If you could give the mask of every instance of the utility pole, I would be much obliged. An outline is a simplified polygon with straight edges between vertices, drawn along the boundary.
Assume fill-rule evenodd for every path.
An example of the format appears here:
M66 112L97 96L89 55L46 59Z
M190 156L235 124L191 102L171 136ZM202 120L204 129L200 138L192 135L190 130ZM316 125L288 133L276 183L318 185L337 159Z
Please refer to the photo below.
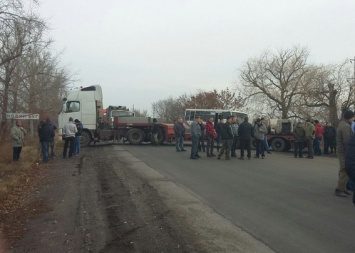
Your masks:
M353 82L354 87L352 87L352 89L355 88L355 57L352 59L350 59L350 63L353 63L354 65L354 70L353 77L352 78L348 78L348 80L352 80Z

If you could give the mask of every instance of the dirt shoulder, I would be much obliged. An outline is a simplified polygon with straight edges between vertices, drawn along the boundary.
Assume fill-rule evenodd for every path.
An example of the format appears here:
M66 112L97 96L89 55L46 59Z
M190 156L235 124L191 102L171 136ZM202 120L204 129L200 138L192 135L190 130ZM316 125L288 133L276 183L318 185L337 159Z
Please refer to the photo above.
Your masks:
M51 163L50 182L47 186L34 193L44 200L51 210L28 222L26 227L27 233L10 252L187 252L272 252L269 248L234 226L207 207L195 196L166 178L130 154L121 146L105 146L85 149L80 157L76 157L65 159L56 159Z

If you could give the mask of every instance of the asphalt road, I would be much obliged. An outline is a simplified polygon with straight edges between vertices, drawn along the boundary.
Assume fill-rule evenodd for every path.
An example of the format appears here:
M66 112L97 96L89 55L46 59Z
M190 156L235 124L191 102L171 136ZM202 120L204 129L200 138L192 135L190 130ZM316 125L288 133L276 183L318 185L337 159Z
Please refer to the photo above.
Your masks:
M131 145L123 145L122 147L149 166L155 169L177 184L196 194L201 200L235 225L239 227L277 252L297 253L304 252L319 252L326 253L355 252L354 232L355 228L355 209L350 198L341 198L334 196L334 189L336 185L338 169L338 160L334 157L316 157L312 160L306 159L293 158L292 153L274 153L263 159L242 160L234 159L228 161L205 157L205 153L200 153L203 157L198 160L189 160L190 147L187 147L187 152L176 152L173 146L152 147L148 145L135 146Z

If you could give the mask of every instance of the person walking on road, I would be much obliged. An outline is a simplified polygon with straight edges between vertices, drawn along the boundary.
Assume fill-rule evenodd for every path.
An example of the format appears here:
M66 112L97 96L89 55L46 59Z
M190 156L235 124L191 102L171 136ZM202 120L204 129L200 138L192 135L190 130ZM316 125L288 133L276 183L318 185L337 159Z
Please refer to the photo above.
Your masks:
M224 153L225 154L225 158L226 160L230 160L230 153L231 147L233 140L234 135L233 134L231 124L233 120L233 117L231 116L227 116L227 120L226 123L223 124L222 129L222 147L217 157L220 160Z
M73 123L73 119L71 116L69 119L69 122L64 125L63 129L63 133L65 142L64 143L63 154L63 158L66 158L67 156L67 151L69 145L69 157L72 157L74 150L75 135L77 132L77 128L75 124Z
M239 138L241 145L241 154L239 158L239 159L243 160L244 158L244 149L248 150L247 151L247 156L250 161L251 155L251 140L254 136L254 133L252 124L248 122L248 117L245 117L243 122L239 125L238 132Z
M179 117L177 121L174 125L175 142L176 146L176 150L177 152L186 151L184 148L184 144L185 128L183 124L183 118L181 117Z
M198 154L198 146L201 134L201 129L199 125L200 118L199 116L195 116L195 121L192 122L190 127L191 133L192 146L191 149L190 159L197 159L201 157Z
M305 141L305 131L303 127L301 122L298 122L294 131L294 135L295 139L294 144L294 156L296 159L298 155L299 158L303 158L303 145Z
M206 144L207 157L213 157L215 156L213 152L214 148L214 141L217 137L217 134L215 130L213 125L214 117L210 117L206 123L206 128L207 146Z
M27 133L27 131L22 127L22 123L20 120L16 120L15 125L12 127L10 132L11 136L12 143L13 149L13 160L14 162L19 161L21 152L24 145L24 137Z
M349 110L344 113L344 119L339 123L337 131L336 139L337 151L337 155L339 162L339 169L338 180L337 185L335 191L335 195L341 197L346 197L351 194L346 189L346 185L348 181L348 176L346 172L345 161L345 156L352 134L351 124L354 119L354 111ZM355 154L350 154L353 156Z
M75 119L74 121L77 128L77 133L75 135L74 150L74 154L75 156L79 156L80 154L80 143L83 127L83 125L79 119Z
M306 122L305 129L304 127L305 133L306 142L307 144L308 154L307 158L312 159L314 158L314 153L313 144L315 137L315 128L313 124L312 125L310 119L307 119Z

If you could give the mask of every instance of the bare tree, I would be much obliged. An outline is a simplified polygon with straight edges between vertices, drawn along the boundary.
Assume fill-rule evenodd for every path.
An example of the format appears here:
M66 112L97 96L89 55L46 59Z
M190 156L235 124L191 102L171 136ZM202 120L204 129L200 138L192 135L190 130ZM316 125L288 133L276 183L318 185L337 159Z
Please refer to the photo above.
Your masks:
M133 111L136 117L148 117L148 111L146 110L134 109Z
M241 71L240 75L242 80L241 87L236 87L244 98L246 103L254 103L276 114L278 111L281 118L290 118L291 108L302 93L301 87L306 85L309 81L308 76L314 71L314 67L307 64L308 52L305 48L295 47L292 49L284 50L280 50L276 55L269 52L264 53L258 58L250 59Z

